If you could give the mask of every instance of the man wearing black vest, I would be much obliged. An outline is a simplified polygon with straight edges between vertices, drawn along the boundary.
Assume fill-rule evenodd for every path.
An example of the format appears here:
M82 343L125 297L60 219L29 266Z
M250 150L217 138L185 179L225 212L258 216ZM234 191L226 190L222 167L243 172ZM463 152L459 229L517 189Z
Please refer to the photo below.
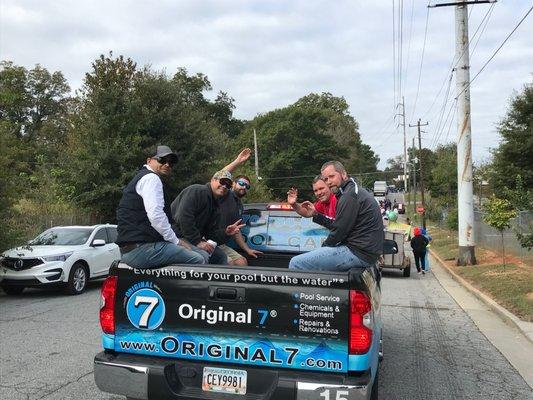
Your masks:
M146 163L125 188L117 210L118 230L117 244L119 245L122 255L122 262L137 268L151 268L166 265L184 263L205 264L204 258L199 254L191 250L191 245L184 240L177 237L171 227L170 199L160 177L171 175L172 167L178 162L178 156L167 146L157 146L156 151L147 159Z

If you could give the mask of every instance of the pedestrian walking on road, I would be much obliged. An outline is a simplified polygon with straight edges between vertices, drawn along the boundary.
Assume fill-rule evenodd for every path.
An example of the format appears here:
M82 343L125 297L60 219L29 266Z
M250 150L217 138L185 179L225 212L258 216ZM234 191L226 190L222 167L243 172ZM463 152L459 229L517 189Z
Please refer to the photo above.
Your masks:
M426 249L429 243L429 241L422 233L421 229L416 226L413 230L414 236L411 240L411 246L413 250L414 257L417 270L419 274L425 274L425 265Z

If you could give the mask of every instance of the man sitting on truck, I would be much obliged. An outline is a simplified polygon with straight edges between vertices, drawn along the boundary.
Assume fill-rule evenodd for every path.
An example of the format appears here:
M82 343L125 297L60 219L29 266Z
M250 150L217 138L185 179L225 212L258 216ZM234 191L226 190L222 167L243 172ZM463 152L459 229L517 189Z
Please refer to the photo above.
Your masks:
M316 211L330 218L334 219L336 215L337 198L326 184L321 175L318 175L314 178L312 186L314 194L317 200L314 204ZM287 193L287 201L297 213L305 217L306 215L306 210L302 208L301 203L297 203L298 190L295 188L291 188Z
M171 205L172 214L175 224L175 230L179 235L184 237L195 246L194 250L203 255L206 261L211 264L227 264L227 257L223 250L218 247L217 243L224 243L228 240L228 236L233 236L245 225L239 220L225 227L220 226L220 220L219 199L228 194L233 184L231 172L222 170L215 173L208 184L194 184L187 187L178 195Z
M166 192L162 177L169 176L178 159L177 155L167 146L157 146L156 150L150 155L145 164L125 188L117 210L118 231L117 244L119 245L122 256L122 261L133 267L151 268L163 265L185 263L203 264L204 260L202 256L191 250L191 245L184 240L177 237L171 227L170 199Z
M321 248L293 257L289 265L290 269L344 271L354 267L365 267L374 264L378 259L383 249L384 232L383 224L378 205L371 194L359 187L355 180L349 177L343 165L338 161L328 161L321 167L321 176L337 198L336 218L332 219L318 212L312 202L306 201L301 204L306 217L313 217L313 221L329 229L330 233L324 242Z
M246 196L251 187L251 182L250 178L244 175L237 175L234 180L232 189L224 196L219 199L220 219L221 226L224 227L238 220L242 220L243 210L243 204L241 199ZM219 248L227 255L229 265L237 265L244 266L248 265L247 258L226 244L219 244ZM251 148L244 148L233 161L224 167L223 170L233 173L236 168L248 160L251 154ZM250 248L245 241L240 231L234 235L235 243L250 257L257 258L262 252Z

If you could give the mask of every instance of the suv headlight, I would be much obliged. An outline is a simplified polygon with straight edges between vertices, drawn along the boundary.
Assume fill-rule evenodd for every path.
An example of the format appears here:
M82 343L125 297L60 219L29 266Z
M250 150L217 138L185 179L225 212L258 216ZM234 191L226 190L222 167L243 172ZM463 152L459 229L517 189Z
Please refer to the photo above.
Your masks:
M58 261L66 261L68 257L72 255L73 253L74 252L69 252L67 253L60 254L58 255L48 256L42 257L43 260L47 262Z

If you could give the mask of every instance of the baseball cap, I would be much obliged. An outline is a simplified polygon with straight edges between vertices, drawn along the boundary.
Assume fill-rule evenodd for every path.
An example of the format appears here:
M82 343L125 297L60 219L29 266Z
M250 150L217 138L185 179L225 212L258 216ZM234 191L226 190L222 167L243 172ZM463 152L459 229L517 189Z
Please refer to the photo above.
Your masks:
M223 180L229 180L232 184L233 182L232 175L229 171L225 170L219 170L221 171L217 171L213 176L214 179Z
M154 154L150 157L155 158L161 158L165 157L170 156L177 162L178 161L178 157L176 153L171 150L169 146L163 145L158 145L155 150Z

